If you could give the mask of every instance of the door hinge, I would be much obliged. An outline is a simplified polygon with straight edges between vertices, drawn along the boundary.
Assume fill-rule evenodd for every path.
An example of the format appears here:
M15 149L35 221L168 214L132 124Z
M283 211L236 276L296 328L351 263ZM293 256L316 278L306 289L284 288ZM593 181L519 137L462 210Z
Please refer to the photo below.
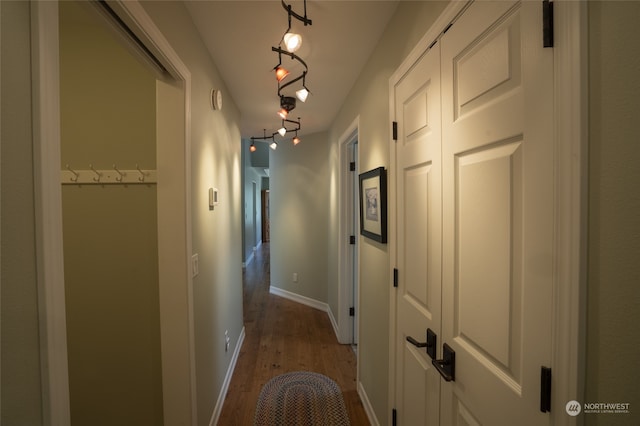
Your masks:
M393 273L393 287L398 287L398 269L396 268L394 268Z
M392 426L397 426L397 411L394 407L394 409L392 409Z
M349 169L351 171L355 171L356 169L356 162L350 162Z
M395 120L392 124L392 128L393 140L396 141L397 141L398 137L398 124Z
M543 0L542 4L543 16L543 47L546 48L550 47L554 47L554 30L553 7L553 2L548 0Z
M547 413L551 411L551 368L542 366L541 369L541 381L540 404L540 412Z
M355 315L355 307L350 307L349 310L349 316L354 317Z

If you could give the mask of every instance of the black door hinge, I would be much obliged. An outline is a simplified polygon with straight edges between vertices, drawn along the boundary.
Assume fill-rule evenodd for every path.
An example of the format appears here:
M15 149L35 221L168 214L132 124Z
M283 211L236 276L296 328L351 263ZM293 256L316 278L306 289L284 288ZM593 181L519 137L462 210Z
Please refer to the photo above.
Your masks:
M354 315L355 317L355 307L350 307L349 310L349 316L353 317Z
M354 162L350 162L350 169L348 170L353 171L357 170L356 169L356 163Z
M540 403L540 412L547 413L551 411L551 368L542 366L541 369L541 380Z
M398 123L394 121L392 124L392 128L393 138L394 141L397 141L398 137Z
M542 4L543 10L543 47L546 48L550 47L554 47L554 30L553 7L553 2L548 0L543 0Z
M392 409L392 426L397 426L397 411L394 407L394 409Z
M355 245L356 243L356 237L353 235L351 235L349 239L349 241L351 245Z
M394 268L393 273L393 285L394 287L398 287L398 269L396 268Z

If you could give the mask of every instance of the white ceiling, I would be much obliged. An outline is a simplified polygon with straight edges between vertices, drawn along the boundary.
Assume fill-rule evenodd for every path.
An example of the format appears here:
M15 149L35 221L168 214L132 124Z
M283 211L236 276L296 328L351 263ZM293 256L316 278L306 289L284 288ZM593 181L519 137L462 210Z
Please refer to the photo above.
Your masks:
M278 63L278 54L270 49L278 45L288 25L287 14L280 0L242 1L197 1L185 0L186 6L230 93L223 94L234 99L241 113L241 133L243 137L262 136L264 128L269 136L282 124L276 113L279 108L276 79L272 70ZM296 54L306 62L309 69L305 84L312 93L304 104L299 101L288 117L295 120L300 116L302 126L301 135L327 130L381 36L397 5L397 1L367 0L348 1L328 0L307 0L307 16L313 24L305 27L301 22L292 17L292 31L302 35L304 44ZM304 3L300 1L286 1L297 14L304 15ZM281 61L285 67L302 69L291 57L283 56ZM282 93L289 96L302 86L295 83ZM284 82L301 74L293 72Z

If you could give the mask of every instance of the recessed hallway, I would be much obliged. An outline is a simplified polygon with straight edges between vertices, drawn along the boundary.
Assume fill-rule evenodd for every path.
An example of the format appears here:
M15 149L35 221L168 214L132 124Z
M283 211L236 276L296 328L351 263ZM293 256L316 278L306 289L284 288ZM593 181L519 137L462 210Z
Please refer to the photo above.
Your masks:
M253 425L256 404L262 386L273 377L287 372L304 370L316 372L330 377L340 386L352 426L369 424L364 408L357 393L356 372L356 357L350 346L338 343L327 314L319 310L273 295L269 293L270 271L270 244L263 244L257 251L254 259L244 271L243 286L245 337L220 417L219 425Z

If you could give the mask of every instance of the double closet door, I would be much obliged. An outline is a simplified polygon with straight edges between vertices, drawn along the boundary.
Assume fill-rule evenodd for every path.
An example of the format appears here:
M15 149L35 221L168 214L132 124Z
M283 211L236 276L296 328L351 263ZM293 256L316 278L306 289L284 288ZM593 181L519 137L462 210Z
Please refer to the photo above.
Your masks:
M398 270L394 326L393 397L398 425L541 425L550 423L549 415L540 411L541 370L551 363L553 210L553 52L542 47L542 12L539 2L497 2L473 2L393 86L392 103L398 130L395 144L395 266Z

